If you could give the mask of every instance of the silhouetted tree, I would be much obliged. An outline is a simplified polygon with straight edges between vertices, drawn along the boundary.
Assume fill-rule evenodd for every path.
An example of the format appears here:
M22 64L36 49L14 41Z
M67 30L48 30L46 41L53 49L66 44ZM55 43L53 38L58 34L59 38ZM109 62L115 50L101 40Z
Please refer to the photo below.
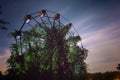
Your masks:
M2 72L0 70L0 79L2 79Z
M120 70L120 64L118 64L117 69Z
M7 27L4 25L8 24L8 22L1 18L0 19L0 29L3 30L7 30ZM0 15L2 15L2 11L0 10ZM1 5L0 8L1 9Z

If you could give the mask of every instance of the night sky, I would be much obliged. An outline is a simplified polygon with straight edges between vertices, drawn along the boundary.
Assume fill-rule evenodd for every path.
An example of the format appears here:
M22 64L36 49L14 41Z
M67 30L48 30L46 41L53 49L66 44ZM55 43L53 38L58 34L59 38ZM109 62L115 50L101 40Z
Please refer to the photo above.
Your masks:
M0 15L0 18L2 18L10 23L11 24L7 25L8 31L0 30L0 70L5 72L7 64L6 61L10 55L9 45L14 41L8 38L8 34L16 29L19 29L23 22L23 19L26 14L32 13L38 11L42 10L40 9L45 9L57 12L61 14L66 17L69 21L73 23L74 26L77 30L82 38L82 42L85 48L89 50L88 56L86 60L86 62L88 65L88 72L94 73L92 72L98 72L115 71L118 63L120 63L120 0L0 0L0 5L3 7L0 9L3 13L4 14ZM80 43L77 44L80 45Z

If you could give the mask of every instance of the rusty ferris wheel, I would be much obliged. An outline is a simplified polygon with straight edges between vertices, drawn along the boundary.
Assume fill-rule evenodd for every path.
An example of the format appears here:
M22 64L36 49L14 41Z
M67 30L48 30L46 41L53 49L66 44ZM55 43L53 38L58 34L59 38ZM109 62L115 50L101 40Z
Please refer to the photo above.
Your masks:
M70 80L70 78L72 74L75 70L75 66L71 64L74 62L76 64L77 64L81 62L82 58L81 60L82 57L77 57L84 55L85 51L83 47L81 45L81 48L76 45L79 40L81 40L81 39L77 31L71 23L65 17L58 13L52 11L46 10L42 10L31 14L29 14L24 17L24 21L21 27L13 33L14 37L16 41L17 47L16 51L18 54L17 58L16 56L16 61L20 63L27 62L24 57L26 57L28 54L33 56L34 53L34 63L37 65L43 65L44 67L44 69L41 67L38 68L42 71L49 69L55 72L57 74L61 76L58 76L64 80ZM74 57L74 52L77 55L75 56ZM66 24L67 22L67 26ZM87 54L86 55L87 57ZM76 60L76 63L75 62Z
M55 27L59 30L66 26L68 27L66 27L68 30L68 32L66 36L68 37L70 36L74 36L74 32L77 36L77 38L78 36L81 41L81 39L78 32L77 31L70 21L66 18L60 14L59 13L48 10L42 10L31 14L29 14L24 17L24 21L21 27L19 28L21 29L16 30L14 33L14 37L18 42L19 40L21 45L22 40L23 42L22 37L27 31L22 30L24 29L25 26L25 29L27 25L28 29L30 29L30 27L32 28L36 28L33 26L39 26L39 29L44 30L46 32L47 29L51 29ZM42 35L38 33L36 33L36 34L33 35L36 36L34 35L38 36L40 38L42 38ZM71 31L69 30L71 27L72 29ZM82 48L82 43L81 46ZM22 49L21 52L22 54ZM67 22L67 26L66 24Z

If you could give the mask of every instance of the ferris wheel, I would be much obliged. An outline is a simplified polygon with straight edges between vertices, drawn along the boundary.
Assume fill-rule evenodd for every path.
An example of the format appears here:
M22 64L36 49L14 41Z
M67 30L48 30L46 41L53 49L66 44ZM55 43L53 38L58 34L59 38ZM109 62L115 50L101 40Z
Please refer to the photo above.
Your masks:
M24 21L21 27L13 33L14 38L16 42L15 48L12 48L17 52L13 52L18 54L15 55L15 61L18 63L16 64L22 66L20 67L25 67L20 64L28 63L26 65L30 66L28 70L31 70L31 67L36 67L37 64L37 66L38 72L40 69L42 73L43 72L49 70L53 72L55 76L56 75L58 76L63 80L71 80L71 77L73 73L77 73L78 74L80 70L85 72L85 68L82 70L84 66L80 66L84 63L84 59L86 59L87 55L87 51L81 44L81 47L80 48L77 44L78 41L81 41L79 34L75 28L72 24L72 23L59 13L48 10L40 10L40 11L30 14L29 14L24 17ZM50 72L49 74L51 74Z
M81 39L78 32L77 31L70 21L63 16L59 13L48 10L44 10L44 9L39 11L26 15L23 20L24 20L24 21L22 25L19 29L14 32L14 37L16 41L17 44L19 44L19 46L21 49L21 53L23 53L24 47L22 43L25 41L23 36L27 36L30 35L31 32L33 34L30 36L34 36L36 39L36 37L40 39L40 43L42 43L45 39L45 35L48 35L46 34L44 35L44 39L43 37L43 33L56 34L54 29L51 33L50 29L51 30L54 28L59 31L66 26L68 26L67 28L71 30L68 30L67 35L65 35L66 38L71 37L69 36L73 37L77 35L77 38L79 38L81 41ZM36 29L41 31L42 32L44 33L37 32L39 33L33 31L29 32L32 29ZM75 33L76 35L74 35ZM73 42L75 42L74 40ZM70 29L71 28L73 29Z

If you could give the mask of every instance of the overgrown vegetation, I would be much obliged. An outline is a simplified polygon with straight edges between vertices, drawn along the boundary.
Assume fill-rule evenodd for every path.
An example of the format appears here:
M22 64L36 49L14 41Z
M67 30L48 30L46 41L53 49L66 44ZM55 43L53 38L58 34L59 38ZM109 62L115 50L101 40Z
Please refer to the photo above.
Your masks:
M46 26L43 27L45 28L40 28L40 26L38 25L28 31L20 32L22 33L22 43L19 42L21 42L18 38L17 40L16 38L15 32L10 34L15 38L16 42L16 43L11 45L10 50L11 48L11 55L9 59L8 58L9 68L6 74L9 76L9 80L32 80L77 80L82 79L80 80L85 80L87 79L87 75L86 64L84 61L86 59L88 52L85 48L77 46L76 43L82 39L78 36L67 36L71 27L72 27L72 25L71 23L65 26L61 26L59 29L57 26L53 26L50 28L49 28ZM21 52L22 50L22 54Z

